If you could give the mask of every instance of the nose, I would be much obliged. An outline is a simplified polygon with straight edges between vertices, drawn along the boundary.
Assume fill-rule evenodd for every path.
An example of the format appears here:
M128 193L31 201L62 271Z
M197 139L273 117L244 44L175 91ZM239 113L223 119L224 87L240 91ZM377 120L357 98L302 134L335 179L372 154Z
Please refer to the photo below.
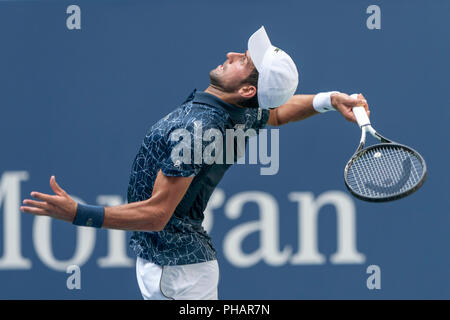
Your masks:
M236 59L242 57L242 55L245 55L241 53L231 52L230 52L226 54L227 58L230 62L231 62Z

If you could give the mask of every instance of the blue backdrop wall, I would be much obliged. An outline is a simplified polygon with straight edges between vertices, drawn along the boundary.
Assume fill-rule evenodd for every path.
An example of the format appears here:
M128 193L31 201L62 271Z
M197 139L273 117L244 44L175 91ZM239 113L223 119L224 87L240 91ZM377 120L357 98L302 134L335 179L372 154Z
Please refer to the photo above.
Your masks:
M322 91L362 92L370 104L374 126L385 135L419 150L427 161L429 176L423 188L408 198L384 204L366 203L351 197L343 184L343 167L359 141L359 129L336 113L328 113L279 128L279 173L269 176L259 175L261 165L237 165L228 171L211 200L205 223L218 251L221 274L219 294L222 299L336 299L450 298L449 201L448 141L450 53L449 0L369 1L364 0L274 1L0 1L0 298L123 299L140 299L135 274L133 254L128 248L129 233L76 227L66 223L19 213L19 204L34 190L50 192L49 179L53 173L62 187L79 200L92 204L115 205L125 202L131 163L148 128L184 100L194 88L204 90L208 85L208 72L225 61L227 51L243 52L252 33L264 24L273 44L287 51L296 62L300 73L299 93L316 93ZM81 272L81 289L68 290L66 283L71 274L65 271L68 265L79 265ZM367 285L371 265L379 266L382 288L370 290ZM70 29L76 22L72 5L78 6L81 28ZM366 9L372 5L378 5L381 20L374 20L377 13ZM367 26L379 21L381 29L371 29Z

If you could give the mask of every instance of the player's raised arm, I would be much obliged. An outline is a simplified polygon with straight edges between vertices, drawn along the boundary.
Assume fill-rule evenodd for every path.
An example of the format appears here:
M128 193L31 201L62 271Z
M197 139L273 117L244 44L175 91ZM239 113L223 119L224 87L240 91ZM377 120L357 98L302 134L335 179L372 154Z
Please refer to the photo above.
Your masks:
M271 109L268 122L269 125L276 126L282 125L290 122L303 120L311 116L316 114L334 110L338 111L348 120L354 122L356 121L351 108L356 105L363 105L370 116L367 102L362 94L359 95L357 100L344 93L334 92L327 92L314 95L294 95L284 104L277 108Z
M152 197L146 200L112 207L88 206L76 203L57 183L54 176L51 177L50 182L51 187L56 195L51 195L32 191L31 196L39 200L24 199L23 205L20 209L24 212L39 215L43 215L73 223L77 225L136 231L158 231L162 230L169 220L178 204L181 200L192 181L193 177L167 177L160 170L154 184Z

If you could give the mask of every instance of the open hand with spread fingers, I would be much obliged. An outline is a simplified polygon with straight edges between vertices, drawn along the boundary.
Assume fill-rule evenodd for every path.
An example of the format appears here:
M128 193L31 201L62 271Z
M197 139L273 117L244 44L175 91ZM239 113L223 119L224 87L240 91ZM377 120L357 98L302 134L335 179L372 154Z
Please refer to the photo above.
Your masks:
M72 199L57 183L54 176L51 176L50 181L50 185L55 194L55 196L34 191L30 193L32 197L38 200L24 199L23 204L20 208L21 212L30 213L36 215L42 215L70 222L74 221L77 209L77 202Z

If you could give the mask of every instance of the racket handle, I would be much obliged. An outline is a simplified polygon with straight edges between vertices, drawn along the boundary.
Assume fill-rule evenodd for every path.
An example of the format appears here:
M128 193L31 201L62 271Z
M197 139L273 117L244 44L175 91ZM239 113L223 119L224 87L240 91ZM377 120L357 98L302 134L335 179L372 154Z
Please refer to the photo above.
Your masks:
M358 124L361 129L364 126L369 125L371 124L364 107L362 106L356 106L352 108L352 110L354 114ZM358 94L352 94L351 97L357 99Z

